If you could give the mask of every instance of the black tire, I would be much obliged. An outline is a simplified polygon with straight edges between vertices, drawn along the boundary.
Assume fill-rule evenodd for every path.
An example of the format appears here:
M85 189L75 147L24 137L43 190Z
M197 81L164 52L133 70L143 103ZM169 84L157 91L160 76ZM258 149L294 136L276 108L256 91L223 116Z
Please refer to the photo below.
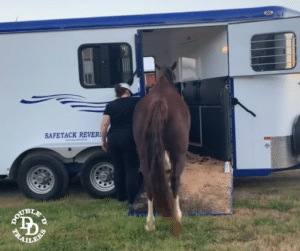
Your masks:
M66 190L69 181L68 174L63 163L55 157L48 155L35 155L25 160L21 165L18 172L18 184L20 189L25 196L32 199L39 200L47 200L56 199Z
M292 131L292 135L293 149L295 153L296 154L300 154L300 116L298 116L295 121L293 125Z
M115 195L116 191L114 183L114 166L110 160L101 156L97 155L89 158L85 163L82 168L81 173L81 183L86 192L92 197L95 198L113 197Z

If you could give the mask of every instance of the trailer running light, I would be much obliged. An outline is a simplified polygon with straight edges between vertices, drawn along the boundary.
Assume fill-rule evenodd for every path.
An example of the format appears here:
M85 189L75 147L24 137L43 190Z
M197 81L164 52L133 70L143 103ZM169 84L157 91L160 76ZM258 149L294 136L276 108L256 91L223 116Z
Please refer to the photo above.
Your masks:
M270 10L271 11L265 11L264 14L268 16L273 15L274 12Z

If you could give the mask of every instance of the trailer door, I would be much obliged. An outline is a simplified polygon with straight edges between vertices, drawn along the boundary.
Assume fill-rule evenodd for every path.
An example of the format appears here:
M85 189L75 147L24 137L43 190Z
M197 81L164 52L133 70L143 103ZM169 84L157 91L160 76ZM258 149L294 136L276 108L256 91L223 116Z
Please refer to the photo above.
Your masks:
M300 62L297 62L297 52L300 48L300 17L295 18L277 19L277 20L253 22L229 24L228 29L229 61L229 73L231 77L242 76L264 75L271 74L298 73L300 72Z

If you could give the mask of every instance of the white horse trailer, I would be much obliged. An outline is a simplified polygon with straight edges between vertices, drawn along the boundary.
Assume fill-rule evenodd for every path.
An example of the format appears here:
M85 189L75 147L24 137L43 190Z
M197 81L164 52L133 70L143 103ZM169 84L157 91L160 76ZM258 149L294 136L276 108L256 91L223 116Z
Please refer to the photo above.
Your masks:
M170 65L175 61L179 62L176 72L176 86L190 107L192 122L190 138L190 151L225 161L233 166L234 176L265 175L277 170L285 170L300 167L298 156L300 152L300 68L297 53L300 47L300 12L280 7L265 7L261 8L163 14L22 22L4 23L0 24L1 119L0 178L17 179L20 188L27 197L43 200L58 198L67 187L69 176L80 172L84 188L95 198L114 194L113 164L101 147L100 123L105 105L115 99L114 85L121 82L129 83L135 95L144 96L146 92L145 81L148 73L153 74L154 62L160 65Z

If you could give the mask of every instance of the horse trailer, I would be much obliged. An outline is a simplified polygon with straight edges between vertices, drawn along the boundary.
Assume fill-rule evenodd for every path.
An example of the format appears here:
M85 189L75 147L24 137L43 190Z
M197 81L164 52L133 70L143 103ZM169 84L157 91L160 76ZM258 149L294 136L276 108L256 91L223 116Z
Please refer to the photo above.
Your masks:
M274 171L300 168L300 66L297 53L300 48L300 12L275 6L261 8L125 16L0 23L0 33L1 117L0 178L16 179L21 190L27 197L40 200L55 199L63 193L68 184L69 177L80 173L83 186L89 194L95 197L107 196L114 193L113 162L101 148L100 124L106 104L115 99L114 85L121 82L130 84L134 95L143 97L149 90L149 82L154 81L155 63L169 66L177 60L176 77L176 87L188 105L191 113L190 151L224 161L233 168L233 176L256 176L267 175Z

